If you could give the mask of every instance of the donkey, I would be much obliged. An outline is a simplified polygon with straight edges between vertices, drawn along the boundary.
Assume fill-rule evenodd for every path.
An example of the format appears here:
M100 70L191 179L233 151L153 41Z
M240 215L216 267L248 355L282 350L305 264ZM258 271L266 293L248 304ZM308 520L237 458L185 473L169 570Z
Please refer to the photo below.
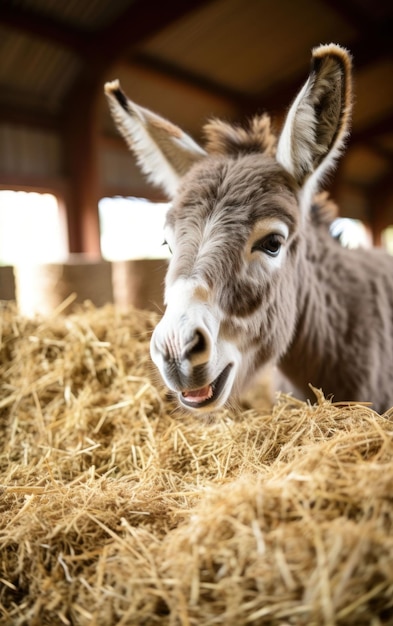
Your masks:
M306 398L312 384L337 401L372 402L375 410L381 413L393 405L393 258L381 250L352 250L344 248L330 234L325 201L316 196L326 173L333 167L347 139L352 103L351 54L339 45L331 44L313 48L309 77L289 109L278 138L272 133L269 115L255 116L245 129L214 119L204 126L206 144L203 148L181 129L156 114L129 101L117 80L104 86L114 120L144 172L155 185L161 186L173 201L167 215L165 238L172 251L165 282L165 313L152 334L150 354L168 388L177 393L180 405L198 414L213 411L238 398L260 368L273 363Z

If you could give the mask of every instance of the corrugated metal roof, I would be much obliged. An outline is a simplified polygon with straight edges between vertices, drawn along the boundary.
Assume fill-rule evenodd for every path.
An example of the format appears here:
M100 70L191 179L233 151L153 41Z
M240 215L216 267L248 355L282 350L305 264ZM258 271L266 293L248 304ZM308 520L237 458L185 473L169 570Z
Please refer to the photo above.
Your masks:
M95 132L105 136L117 134L103 95L103 82L119 77L131 98L173 121L199 139L202 125L211 116L242 122L253 114L267 110L279 121L307 75L311 48L320 43L334 41L348 47L354 55L355 79L355 107L351 138L341 163L335 192L356 181L368 203L376 188L382 194L387 188L393 199L392 174L393 159L392 148L393 81L392 4L379 0L347 0L343 2L320 0L239 0L167 0L161 3L151 0L2 0L0 12L0 125L0 172L19 168L19 172L47 169L47 176L61 171L60 148L64 153L70 179L75 175L70 164L84 149L83 142L73 154L71 142L65 142L64 121L75 139L85 127L88 142L96 105L100 104L100 120ZM101 147L98 161L105 162L106 173L100 170L101 184L120 188L139 183L132 170L132 156L127 157L120 141L109 156L106 141L98 142L95 138L89 147L92 155L95 144ZM33 127L51 129L59 134L56 142L39 132L34 138L24 127L29 124ZM50 158L40 152L41 145ZM28 167L25 159L33 159Z
M48 111L55 112L59 110L63 98L78 73L80 66L80 59L70 51L34 37L30 37L23 33L0 26L0 79L1 101L32 106L38 105Z
M9 175L46 177L44 178L59 177L62 173L62 159L60 139L56 133L47 131L42 131L15 125L0 124L0 173Z
M183 67L240 91L245 91L251 94L260 92L268 84L278 83L304 69L306 74L310 48L321 42L348 40L354 36L355 30L325 3L306 0L246 0L218 0L218 1L179 21L150 39L141 47L142 51Z
M29 9L44 15L61 20L62 22L76 26L87 31L93 31L107 24L112 21L121 14L125 7L131 4L130 0L109 0L111 1L100 0L8 0L8 4L15 7L23 9Z

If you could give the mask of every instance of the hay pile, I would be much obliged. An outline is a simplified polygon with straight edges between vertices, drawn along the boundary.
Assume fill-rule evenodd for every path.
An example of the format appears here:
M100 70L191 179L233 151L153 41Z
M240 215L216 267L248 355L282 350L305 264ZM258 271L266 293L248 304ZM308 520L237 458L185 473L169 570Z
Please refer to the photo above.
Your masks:
M72 316L33 321L19 317L11 306L1 308L0 399L1 463L0 522L0 623L10 625L134 626L281 625L377 625L393 623L393 425L389 415L380 416L364 405L334 406L317 393L315 407L281 396L271 412L243 411L236 415L223 411L213 424L182 414L153 380L148 350L149 335L156 320L154 314L132 311L127 315L109 307L98 309L87 307Z

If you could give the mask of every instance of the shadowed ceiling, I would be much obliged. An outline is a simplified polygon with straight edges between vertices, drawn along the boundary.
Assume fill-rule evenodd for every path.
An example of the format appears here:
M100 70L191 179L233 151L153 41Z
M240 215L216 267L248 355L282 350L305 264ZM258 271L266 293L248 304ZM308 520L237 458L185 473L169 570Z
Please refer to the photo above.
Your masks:
M212 115L239 122L254 114L269 111L278 126L294 96L307 77L311 48L321 43L337 42L351 50L354 59L355 104L351 136L346 153L330 183L332 194L339 201L342 215L358 216L369 222L377 239L381 228L393 221L393 4L379 0L220 0L154 1L150 0L3 0L0 11L0 124L45 129L58 133L65 146L69 140L74 146L64 158L64 179L80 178L79 189L89 183L81 181L84 175L94 186L93 166L89 166L94 151L125 151L109 116L102 93L104 81L118 78L132 99L170 119L198 139L202 123ZM80 174L80 159L74 157L84 151L86 170ZM75 210L70 224L73 229L78 218ZM133 164L130 157L130 175L132 179ZM115 167L108 157L108 167ZM139 179L135 187L143 188Z

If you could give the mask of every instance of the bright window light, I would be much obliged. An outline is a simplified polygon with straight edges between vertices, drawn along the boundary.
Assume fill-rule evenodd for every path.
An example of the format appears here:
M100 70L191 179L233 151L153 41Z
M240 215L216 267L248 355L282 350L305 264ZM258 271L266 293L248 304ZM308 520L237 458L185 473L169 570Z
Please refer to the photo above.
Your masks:
M389 226L383 230L382 233L382 243L385 248L388 252L389 253L393 255L393 226Z
M370 235L365 225L359 220L348 218L337 218L331 224L330 228L332 236L338 239L343 246L349 248L359 248L357 247L369 248L372 244Z
M166 258L170 255L167 246L163 246L164 236L164 225L166 213L169 207L169 203L153 203L145 199L129 197L116 197L114 198L103 198L99 203L99 212L101 236L101 250L104 258L111 261L134 259Z
M65 257L65 239L61 224L57 199L51 194L43 194L32 192L18 192L8 190L0 192L0 265L16 265L27 262L45 263L62 261Z

